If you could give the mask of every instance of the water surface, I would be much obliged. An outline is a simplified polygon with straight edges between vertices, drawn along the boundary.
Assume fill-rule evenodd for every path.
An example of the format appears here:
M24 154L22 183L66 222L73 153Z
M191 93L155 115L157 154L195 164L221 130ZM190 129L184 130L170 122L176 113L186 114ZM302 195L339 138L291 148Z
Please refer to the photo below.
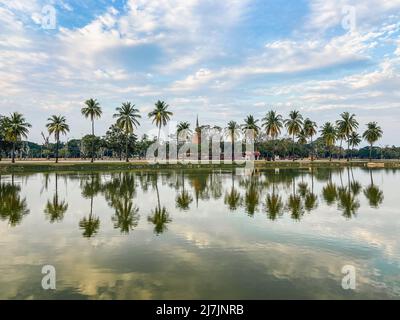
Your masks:
M59 174L2 175L0 183L0 299L268 299L272 298L341 299L380 298L398 299L400 295L400 199L398 190L400 170L350 168L338 169L263 170L238 174L233 171L175 171L147 172L143 171ZM53 265L57 272L57 288L53 291L43 291L41 270L44 265ZM343 290L341 283L345 264L356 267L356 290Z

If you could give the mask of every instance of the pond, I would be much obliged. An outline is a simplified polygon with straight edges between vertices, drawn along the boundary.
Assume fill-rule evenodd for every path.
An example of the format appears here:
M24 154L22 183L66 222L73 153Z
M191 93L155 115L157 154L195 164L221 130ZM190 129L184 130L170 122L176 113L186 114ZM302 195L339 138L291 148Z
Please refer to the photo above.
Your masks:
M318 168L242 171L231 170L94 172L0 175L0 299L294 299L340 299L381 298L398 299L400 295L400 225L399 170L352 168L336 169ZM56 290L42 289L42 268L46 265L54 266L56 273ZM354 266L355 289L343 289L343 266Z

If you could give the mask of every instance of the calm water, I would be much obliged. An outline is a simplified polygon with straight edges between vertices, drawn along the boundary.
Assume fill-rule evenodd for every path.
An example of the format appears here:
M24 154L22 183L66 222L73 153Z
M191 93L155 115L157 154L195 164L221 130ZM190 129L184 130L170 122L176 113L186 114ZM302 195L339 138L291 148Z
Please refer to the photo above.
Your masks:
M67 299L71 298L110 299L237 299L300 298L323 299L385 298L398 299L400 295L400 196L399 192L400 170L371 170L356 168L343 170L318 169L257 171L239 175L229 171L188 171L97 173L11 175L1 175L0 200L0 299ZM57 272L57 290L44 291L41 286L42 265L53 265ZM356 290L343 290L341 285L343 265L353 265L356 269Z

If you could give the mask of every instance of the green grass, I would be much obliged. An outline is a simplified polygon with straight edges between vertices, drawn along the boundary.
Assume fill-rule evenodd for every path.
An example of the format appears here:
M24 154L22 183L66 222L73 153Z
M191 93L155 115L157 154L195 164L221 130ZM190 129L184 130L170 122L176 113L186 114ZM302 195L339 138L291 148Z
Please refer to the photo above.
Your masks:
M28 162L22 161L17 161L14 165L9 162L0 162L0 173L48 172L89 171L110 171L133 170L153 170L176 169L227 169L244 167L244 164L233 164L215 163L187 164L177 163L179 164L152 164L141 162L137 162L133 161L128 163L122 162L112 162L100 161L92 163L88 162L61 162L57 164L53 162L35 161ZM328 167L355 166L366 167L369 161L357 160L351 162L334 160L331 162L328 160L313 161L315 162L305 161L275 161L277 162L255 161L255 168L291 168L314 167ZM374 161L374 163L380 163L386 168L400 168L400 161L386 160Z

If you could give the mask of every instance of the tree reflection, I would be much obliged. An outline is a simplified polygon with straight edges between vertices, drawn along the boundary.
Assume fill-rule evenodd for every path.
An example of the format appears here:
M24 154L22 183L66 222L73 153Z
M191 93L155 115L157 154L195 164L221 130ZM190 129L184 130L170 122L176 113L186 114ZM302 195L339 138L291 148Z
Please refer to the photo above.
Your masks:
M242 199L241 195L235 187L235 181L234 176L235 178L235 174L232 170L231 177L231 186L230 191L225 193L224 201L225 205L227 205L230 211L234 211L237 210L240 205L241 205Z
M140 219L139 209L133 202L136 192L136 183L135 174L131 172L113 174L111 180L103 185L102 189L109 206L115 210L114 214L111 218L115 229L120 229L120 232L124 234L128 234L137 227Z
M58 175L59 174L55 173L55 193L51 202L48 200L45 208L44 211L47 217L51 223L58 222L62 221L64 217L65 212L68 210L68 204L63 200L64 201L59 201L58 192Z
M181 173L182 184L182 188L181 192L177 195L176 200L176 207L183 211L186 211L190 209L190 205L193 201L193 198L188 191L185 190L185 179L183 171Z
M355 193L352 191L350 179L350 172L349 168L347 168L348 178L348 186L344 187L342 181L342 185L338 190L338 201L339 199L338 208L343 211L343 216L349 219L356 215L358 208L359 210L360 204ZM340 174L341 176L341 171Z
M154 226L154 234L159 235L167 231L167 224L171 222L172 222L172 220L169 215L167 211L165 206L161 207L161 205L158 186L158 175L154 173L153 186L155 187L157 195L157 207L151 211L151 215L149 216L148 217L148 222L152 223Z
M284 208L284 204L280 195L276 194L275 189L275 175L272 175L272 193L268 193L266 197L266 201L265 208L267 215L269 219L274 221L275 220L280 216L282 215Z
M373 179L372 170L368 170L370 171L370 184L366 189L365 187L364 193L365 197L369 200L369 205L373 208L379 208L379 206L383 203L384 197L383 193L379 188L379 187L375 185Z
M291 214L291 219L299 221L304 214L304 210L302 202L301 196L297 195L296 192L296 179L294 176L292 180L293 189L293 193L289 196L287 204L287 210L289 210Z
M26 198L21 198L20 194L19 194L21 190L20 186L16 186L14 183L14 175L12 175L12 183L0 183L0 218L5 221L8 220L8 224L12 227L19 225L22 221L24 216L30 212L27 206Z
M82 194L85 198L90 198L90 212L88 217L84 217L79 223L79 226L83 231L82 235L87 238L90 238L97 234L100 227L100 219L93 214L93 201L94 197L99 193L101 189L100 176L97 174L91 174L90 182L86 181L84 182Z

